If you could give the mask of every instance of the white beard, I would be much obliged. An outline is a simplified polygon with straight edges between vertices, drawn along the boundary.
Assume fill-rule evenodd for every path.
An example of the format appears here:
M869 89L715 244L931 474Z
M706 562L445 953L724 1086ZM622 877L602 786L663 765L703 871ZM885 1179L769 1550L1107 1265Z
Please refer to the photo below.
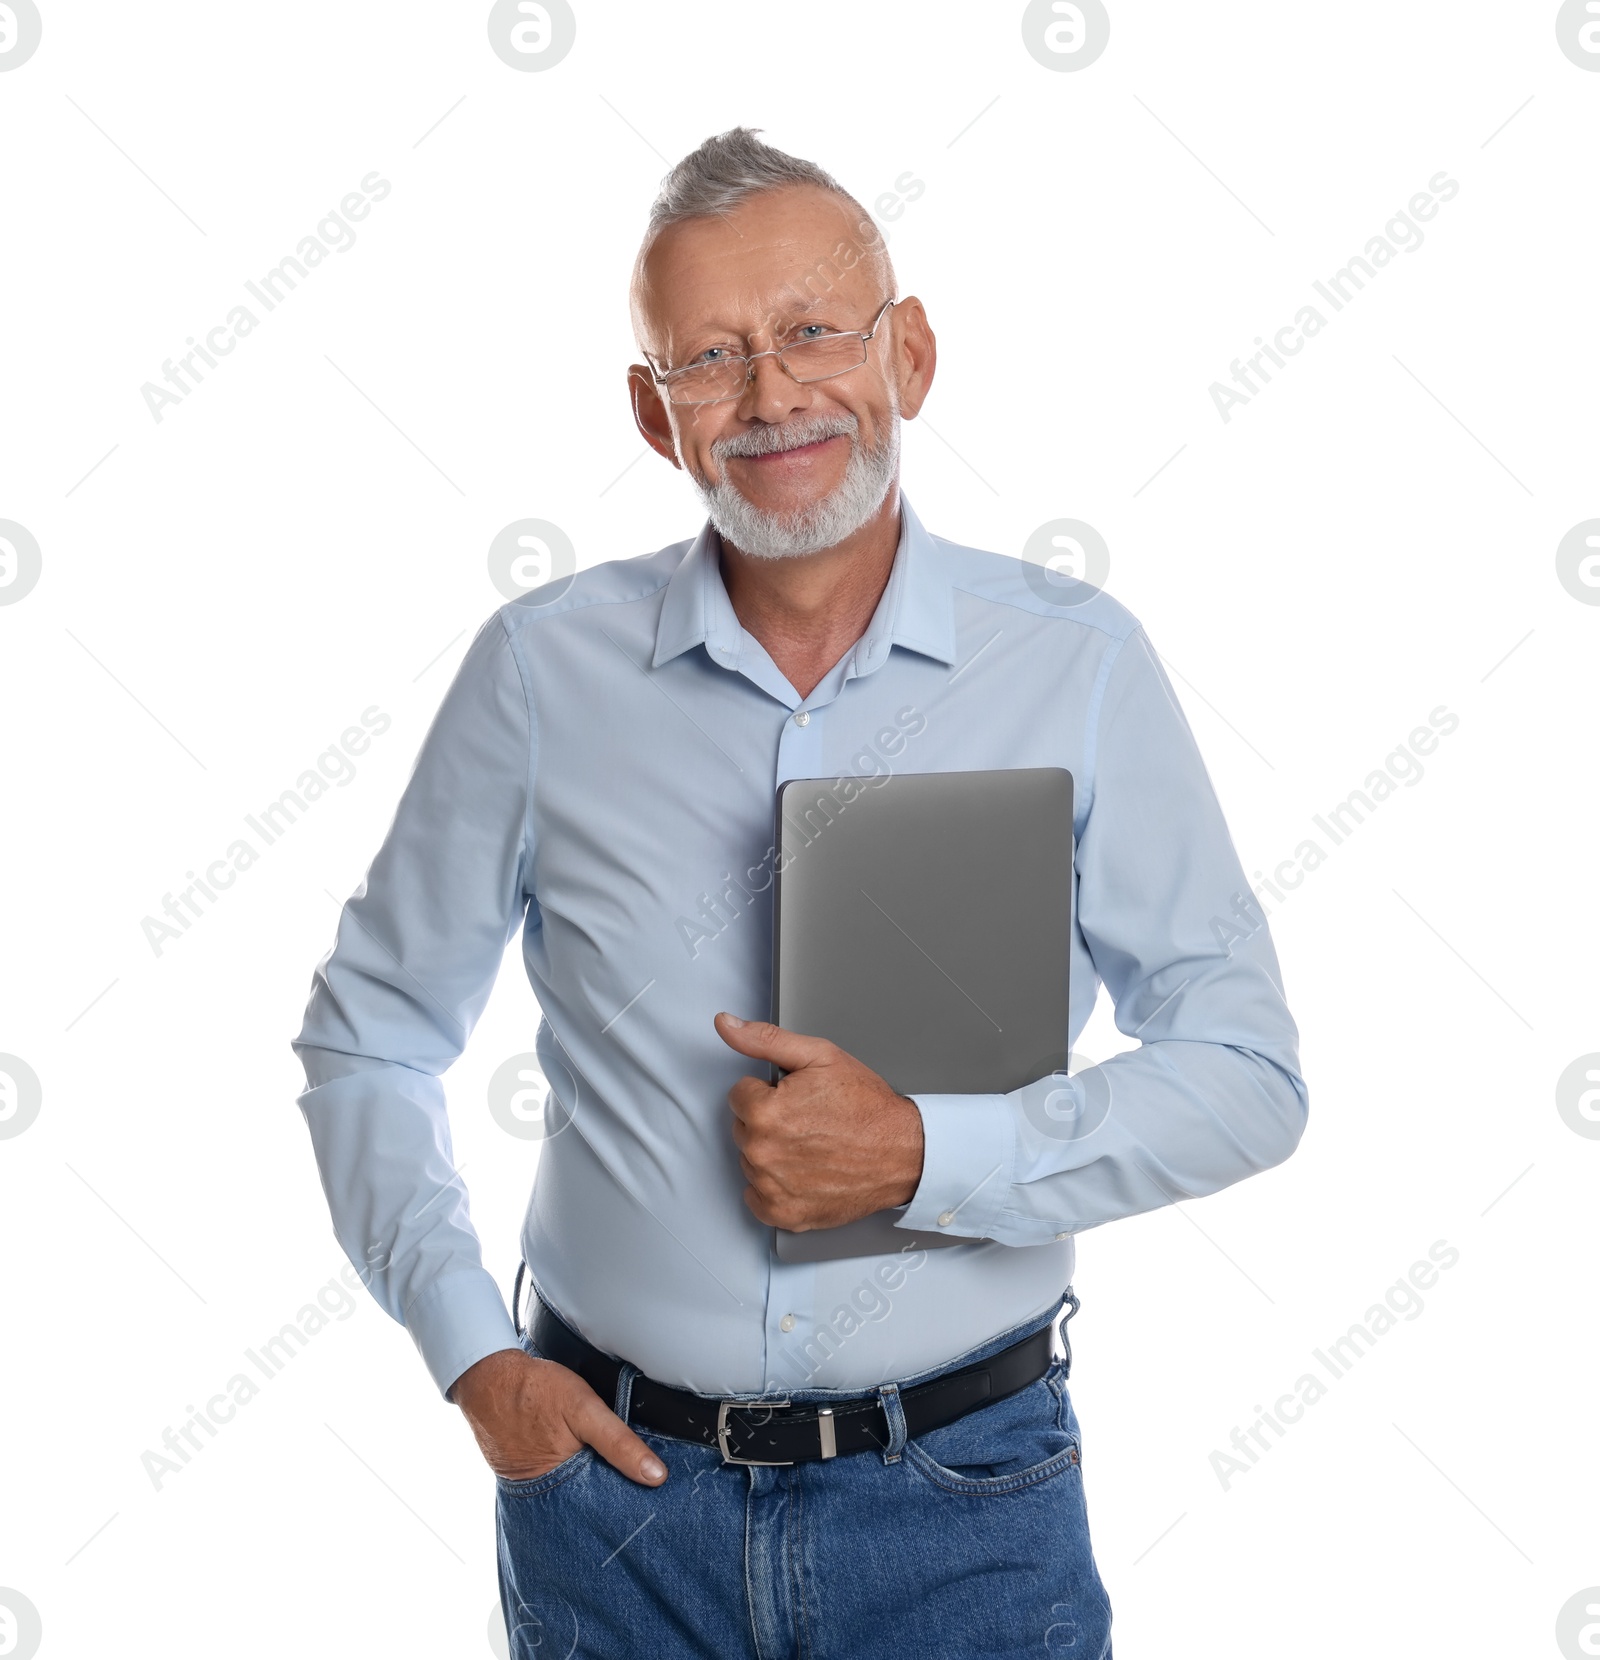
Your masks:
M773 513L754 506L724 474L714 485L690 474L715 529L726 541L750 556L766 559L806 556L836 545L855 533L880 509L898 474L901 421L897 401L892 398L887 433L877 450L866 449L855 437L859 424L854 416L843 414L805 419L781 428L758 429L713 442L710 452L719 465L729 456L768 454L836 436L851 436L853 448L844 478L827 496L792 513Z

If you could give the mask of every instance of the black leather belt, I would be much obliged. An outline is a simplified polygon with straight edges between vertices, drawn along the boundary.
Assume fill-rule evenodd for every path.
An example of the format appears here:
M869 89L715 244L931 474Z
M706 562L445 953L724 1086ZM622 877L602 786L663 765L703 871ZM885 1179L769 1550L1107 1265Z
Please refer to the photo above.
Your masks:
M638 1374L631 1388L628 1422L634 1427L703 1443L721 1450L725 1464L786 1464L887 1447L891 1434L878 1394L792 1405L786 1400L728 1401L668 1386ZM1053 1360L1049 1321L1039 1330L981 1361L899 1392L908 1440L953 1421L978 1406L1016 1392L1043 1377ZM536 1295L528 1332L540 1355L579 1373L607 1405L614 1404L622 1362L604 1354L576 1333Z

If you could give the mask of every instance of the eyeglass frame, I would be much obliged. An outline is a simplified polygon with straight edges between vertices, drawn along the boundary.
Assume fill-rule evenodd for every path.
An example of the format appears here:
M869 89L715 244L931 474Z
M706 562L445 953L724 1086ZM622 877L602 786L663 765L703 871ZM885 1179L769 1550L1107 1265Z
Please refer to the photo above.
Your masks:
M784 370L798 385L812 384L850 372L866 363L866 343L873 339L886 312L899 302L893 295L881 307L867 330L836 330L809 342L793 341L784 346L757 353L731 353L726 362L743 361L747 365L745 382L739 391L719 398L675 404L668 391L667 402L674 407L705 407L713 404L737 400L746 394L754 377L753 363L764 356L775 356ZM838 339L853 335L862 340L863 356L861 362L802 382L783 360L782 353L796 345L816 344L824 340ZM644 356L656 386L668 387L673 376L680 376L688 370L706 365L687 364L659 372L647 352Z

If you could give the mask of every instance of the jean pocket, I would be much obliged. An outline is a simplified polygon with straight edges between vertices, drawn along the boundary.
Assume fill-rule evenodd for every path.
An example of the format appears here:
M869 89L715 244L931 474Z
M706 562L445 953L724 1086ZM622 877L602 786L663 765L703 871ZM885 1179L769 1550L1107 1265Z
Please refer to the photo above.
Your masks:
M1038 1380L1020 1390L978 1408L956 1420L906 1441L905 1461L925 1479L944 1491L975 1496L1002 1495L1027 1489L1080 1467L1081 1451L1075 1418L1071 1418L1065 1392L1066 1361L1058 1357Z
M599 1456L593 1447L585 1445L537 1477L519 1480L496 1475L496 1484L499 1492L508 1497L529 1497L536 1496L560 1485L587 1468Z

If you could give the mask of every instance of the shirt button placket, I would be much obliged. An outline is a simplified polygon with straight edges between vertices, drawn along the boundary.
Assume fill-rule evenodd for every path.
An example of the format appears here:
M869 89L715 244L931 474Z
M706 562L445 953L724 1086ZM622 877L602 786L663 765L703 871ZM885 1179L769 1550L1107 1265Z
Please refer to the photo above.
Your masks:
M823 747L823 711L803 708L791 712L783 725L779 746L777 775L773 787L793 777L822 777L826 771L821 762Z
M830 776L823 762L823 711L800 708L792 711L783 721L779 741L774 788L790 779ZM803 1266L782 1263L775 1255L770 1265L772 1299L781 1310L786 1304L789 1310L772 1322L781 1334L792 1334L801 1318L811 1319L806 1298L813 1270ZM803 1314L793 1313L797 1306Z

